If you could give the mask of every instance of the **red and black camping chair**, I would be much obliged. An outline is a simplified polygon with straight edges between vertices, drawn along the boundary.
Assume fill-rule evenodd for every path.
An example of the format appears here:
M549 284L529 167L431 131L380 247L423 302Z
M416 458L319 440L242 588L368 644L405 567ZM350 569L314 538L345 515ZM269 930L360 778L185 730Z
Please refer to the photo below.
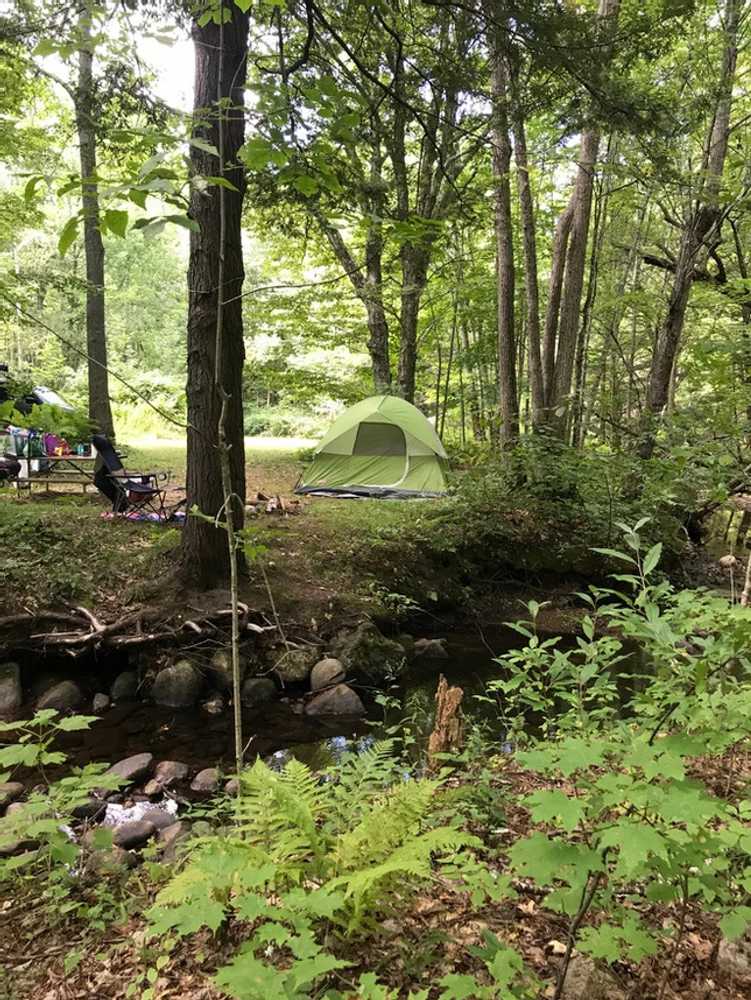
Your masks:
M120 457L110 441L102 435L94 435L92 441L101 460L101 464L95 472L94 482L97 487L112 503L113 513L124 513L151 512L158 516L160 520L167 520L169 516L165 508L166 491L159 483L160 475L155 472L126 472Z

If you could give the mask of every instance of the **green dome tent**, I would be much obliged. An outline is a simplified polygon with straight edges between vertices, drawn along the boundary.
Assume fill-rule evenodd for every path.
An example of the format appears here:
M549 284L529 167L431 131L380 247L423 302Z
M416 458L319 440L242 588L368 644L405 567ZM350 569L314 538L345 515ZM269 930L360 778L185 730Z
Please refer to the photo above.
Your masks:
M437 496L445 491L446 452L435 430L422 413L411 404L400 398L388 395L369 397L347 409L333 424L316 449L312 463L305 471L296 489L296 493L390 497Z

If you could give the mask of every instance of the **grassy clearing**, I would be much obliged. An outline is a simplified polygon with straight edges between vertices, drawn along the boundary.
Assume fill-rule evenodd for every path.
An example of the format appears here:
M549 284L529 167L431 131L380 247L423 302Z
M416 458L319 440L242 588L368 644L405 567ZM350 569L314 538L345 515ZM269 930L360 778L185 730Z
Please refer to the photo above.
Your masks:
M35 495L20 500L13 488L0 491L0 577L3 581L0 610L10 612L21 607L48 608L68 603L82 603L113 610L140 596L142 584L169 569L169 552L179 543L178 531L161 526L105 520L100 516L106 508L99 496L68 493ZM261 542L268 547L268 575L278 605L285 616L314 621L341 611L341 606L358 607L373 602L375 580L352 562L356 553L369 547L383 527L402 525L414 512L414 504L388 501L342 501L324 498L305 498L299 516L261 515L252 522ZM313 443L304 439L246 438L247 491L290 496L302 468L299 452ZM173 439L139 438L125 443L127 469L172 472L171 489L185 481L185 441ZM247 598L267 605L267 595L258 578L246 585Z

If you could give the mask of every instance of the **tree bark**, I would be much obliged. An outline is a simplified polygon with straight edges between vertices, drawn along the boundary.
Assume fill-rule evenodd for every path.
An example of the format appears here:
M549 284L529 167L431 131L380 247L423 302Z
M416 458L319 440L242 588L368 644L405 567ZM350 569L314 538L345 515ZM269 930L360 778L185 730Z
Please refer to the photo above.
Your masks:
M86 270L86 321L88 372L89 417L99 432L111 438L115 435L109 395L105 314L105 253L100 228L100 213L97 165L96 106L93 77L93 47L91 37L91 13L88 5L84 3L79 16L78 82L75 97L75 112L79 146L82 192L83 227Z
M502 447L508 447L519 437L519 415L516 376L516 359L514 317L514 255L511 207L510 172L512 150L509 135L508 104L508 79L502 30L489 15L488 40L491 60L492 126L492 168L495 188L494 205L494 219L496 251L498 362L500 441Z
M526 300L529 389L533 428L538 429L544 422L545 399L542 360L537 253L534 206L529 174L525 127L518 100L515 96L512 110L515 159L523 241L525 294Z
M383 246L379 223L371 222L368 227L365 250L365 269L359 267L346 244L340 231L317 210L310 210L317 220L335 255L366 310L369 337L368 346L375 390L377 394L390 393L392 388L392 379L389 343L389 328L382 295L382 252Z
M685 317L698 257L716 232L720 219L719 196L728 144L733 85L737 60L737 40L741 0L725 0L725 42L719 76L717 101L704 155L704 178L697 201L684 225L666 314L658 335L650 367L642 434L638 448L639 457L650 458L654 451L656 424L669 402L671 382L685 321Z
M244 356L241 291L244 277L240 221L246 180L236 155L244 140L244 88L246 76L248 18L234 3L225 9L232 14L224 25L221 46L219 26L212 22L192 29L195 52L194 136L218 147L218 114L224 115L224 175L236 190L225 190L224 288L217 289L220 253L219 187L213 186L204 191L192 190L190 214L201 228L191 233L189 271L187 400L188 404L187 495L189 511L195 505L202 514L217 517L223 505L223 494L217 432L223 402L215 386L217 293L223 301L223 349L219 373L224 391L228 394L225 427L229 456L232 490L240 500L233 505L235 530L241 528L245 496L245 470L242 395L242 372ZM193 586L209 587L225 580L229 571L228 552L222 529L199 517L189 517L183 531L182 560L184 573ZM206 176L218 175L216 155L191 146L191 162L194 173ZM223 108L216 108L219 81L223 81Z
M568 205L558 220L553 250L548 306L546 317L543 365L546 399L546 423L560 436L564 436L568 425L571 392L583 286L595 169L600 139L599 131L591 125L582 130L580 150L575 182ZM617 20L621 0L600 0L598 12L603 32L610 36Z

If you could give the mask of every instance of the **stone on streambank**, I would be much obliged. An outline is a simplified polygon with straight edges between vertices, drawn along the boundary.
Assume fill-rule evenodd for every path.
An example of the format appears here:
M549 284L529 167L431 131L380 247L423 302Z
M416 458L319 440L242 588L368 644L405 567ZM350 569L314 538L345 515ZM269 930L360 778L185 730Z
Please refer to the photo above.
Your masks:
M216 792L219 786L219 773L217 768L205 768L196 775L190 785L191 790L197 792L204 794L208 794Z
M127 850L143 846L157 832L157 827L150 817L149 819L145 819L126 822L114 828L112 838L113 846L123 848Z
M209 682L220 692L231 692L233 687L232 656L231 648L224 648L216 651L205 669ZM245 657L241 656L239 660L241 682L245 675L247 664Z
M96 714L100 714L108 709L110 705L110 697L106 694L101 692L95 694L92 703L92 711Z
M203 678L199 670L188 660L183 659L172 665L161 670L157 675L152 685L151 696L155 703L166 707L177 708L188 708L194 706L199 699L203 686Z
M183 763L176 761L165 760L159 762L156 766L153 777L144 788L144 794L150 796L159 794L163 790L178 782L185 780L190 772L188 766Z
M24 793L24 785L19 782L11 781L9 782L0 783L0 810L6 807L11 803L17 800Z
M116 775L125 782L132 783L146 777L150 774L153 764L154 758L151 753L140 753L121 760L112 765L105 773L109 775Z
M400 643L384 636L372 622L363 622L354 631L343 631L338 634L331 645L332 656L340 661L347 674L354 676L363 681L376 685L401 672L405 663L405 651Z
M445 647L446 640L442 638L421 638L414 641L413 652L414 657L423 657L433 659L447 659L449 655Z
M327 688L315 694L306 702L304 710L307 715L319 716L324 715L340 715L357 716L365 714L365 709L361 700L357 693L346 684L338 684L332 687Z
M11 721L15 719L22 704L23 696L20 674L20 666L13 661L0 665L0 721Z
M747 932L738 938L733 940L722 938L719 944L717 956L717 965L719 973L726 979L735 979L747 977L751 977L751 935Z
M563 1000L621 1000L625 1000L626 994L610 971L600 966L591 958L577 954L572 957L568 967L561 996Z
M83 695L78 685L71 679L59 681L42 693L36 703L36 710L53 709L59 712L64 712L79 707L83 701Z
M162 856L164 860L169 861L174 860L177 855L177 851L180 844L188 839L191 833L191 827L189 823L183 820L179 820L158 831L158 839L159 845L162 851Z
M139 686L137 672L129 670L120 673L114 680L110 688L110 697L114 703L123 702L136 700Z
M92 875L114 874L119 871L129 870L138 864L138 858L123 847L113 846L108 849L98 849L91 852L86 861L86 871Z
M311 672L310 679L311 690L317 691L335 684L342 683L345 679L345 670L340 660L329 657L321 660L315 664Z
M201 703L201 709L210 715L221 715L225 708L225 703L223 695L218 692L214 692L209 698Z
M277 687L274 681L268 677L248 677L243 683L241 694L241 702L244 707L250 708L254 708L272 701L276 699L277 693Z
M300 648L291 647L280 652L277 648L273 663L274 670L283 684L301 683L307 680L314 665L319 658L319 652L316 647Z

